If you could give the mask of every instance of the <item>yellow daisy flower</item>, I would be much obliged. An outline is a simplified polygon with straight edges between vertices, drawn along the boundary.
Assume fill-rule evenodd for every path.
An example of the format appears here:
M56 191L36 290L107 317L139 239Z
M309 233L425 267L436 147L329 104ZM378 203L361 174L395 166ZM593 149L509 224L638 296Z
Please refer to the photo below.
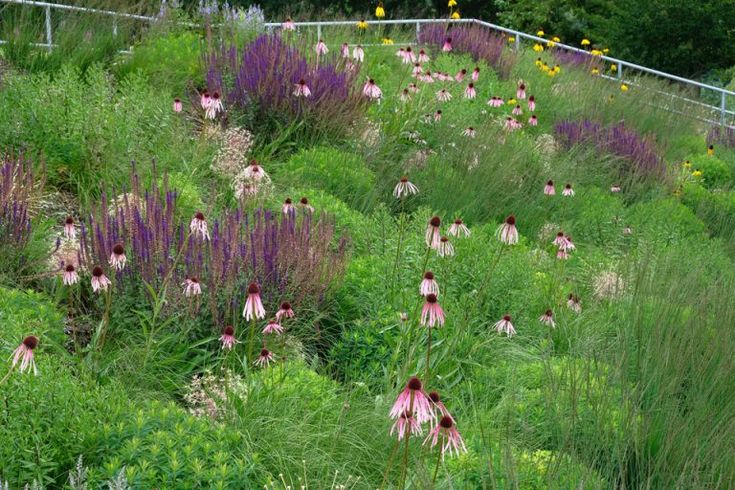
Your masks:
M691 168L691 164L690 160L685 160L682 164L683 167L689 169L687 168Z
M599 75L599 69L595 67L594 66L591 70L591 74L594 75Z
M556 43L552 40L548 40L546 44L547 47L554 47Z
M588 39L584 38L583 40L582 38L581 45L584 46L589 46L591 43Z
M610 71L615 72L617 71L617 66L616 64L612 64L610 67Z
M545 34L543 30L538 30L540 31L537 31L536 35L539 37L544 37Z
M460 15L458 10L455 10L451 15L451 19L458 20L456 19L460 19Z
M597 49L594 49L589 52L594 56L601 56L603 52Z
M702 175L702 171L700 170L694 170L691 175L696 178L701 177Z
M511 43L515 42L516 39L515 36L509 36L508 38L508 42Z
M448 7L451 7L449 8L456 6L457 4L456 0L448 0Z
M713 156L714 154L714 146L710 144L707 150L707 155L709 156Z
M533 50L536 52L541 52L545 49L544 48L541 44L537 43L533 46Z
M376 18L380 19L385 17L385 11L382 2L380 2L376 8L375 13Z
M361 20L357 22L357 28L363 30L367 29L368 27L368 23L363 19L361 19Z
M620 85L620 90L623 92L627 92L629 90L629 86L626 84L624 83Z
M508 105L515 105L517 102L515 98L509 98L507 102Z
M394 42L391 37L386 37L382 39L382 44L385 45L393 45L394 43Z
M540 68L542 68L541 67L543 63L541 58L540 57L535 60L535 65Z

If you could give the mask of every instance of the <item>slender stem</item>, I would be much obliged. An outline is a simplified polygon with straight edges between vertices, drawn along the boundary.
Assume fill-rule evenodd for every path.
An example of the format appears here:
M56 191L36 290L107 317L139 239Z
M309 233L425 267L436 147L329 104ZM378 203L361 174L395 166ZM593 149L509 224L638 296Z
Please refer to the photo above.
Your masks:
M11 366L7 373L0 381L0 385L4 384L4 382L8 379L15 368L15 365L11 365Z
M441 451L438 447L437 450L437 457L435 469L432 480L432 486L434 486L438 475L438 472L441 461Z
M428 326L428 334L427 351L426 360L425 373L424 382L428 384L430 372L430 359L432 344L432 334L433 328Z
M403 196L400 200L400 209L399 232L398 241L393 269L391 276L391 292L395 284L395 277L397 270L400 257L403 236L404 230L404 218L403 207L404 201Z
M410 426L405 435L405 444L402 464L400 488L404 490L406 480L408 463L409 443L411 433ZM413 414L413 409L415 393L411 389L410 396L409 413Z
M256 322L255 315L253 315L251 320L248 338L248 362L253 362L253 352L255 332L255 324Z
M380 489L381 490L385 487L390 469L392 468L392 464L400 444L397 438L394 443L387 463Z

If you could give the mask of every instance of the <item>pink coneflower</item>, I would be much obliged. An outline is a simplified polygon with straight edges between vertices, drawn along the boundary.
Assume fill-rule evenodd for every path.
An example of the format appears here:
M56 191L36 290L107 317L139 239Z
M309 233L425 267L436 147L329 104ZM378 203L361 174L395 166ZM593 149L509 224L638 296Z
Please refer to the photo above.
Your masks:
M455 421L441 400L440 395L435 391L429 393L429 398L433 405L439 412L439 417L438 418L446 416L452 418L452 421Z
M201 285L197 277L192 277L190 278L186 278L185 282L182 284L184 287L184 296L188 297L201 295Z
M512 114L516 116L521 115L522 115L522 109L520 105L516 105L514 109L512 110Z
M190 232L196 236L204 240L210 240L210 236L208 230L208 225L206 220L204 214L199 211L197 211L192 218L190 222Z
M75 267L71 264L65 266L62 278L64 285L70 286L78 282L78 276Z
M274 354L266 348L262 348L259 357L255 360L253 364L258 366L262 368L268 366L274 359Z
M304 197L302 197L299 201L299 207L303 210L308 213L313 213L315 209L314 207L309 204L308 198Z
M20 365L19 369L20 373L24 373L26 370L33 371L34 375L38 374L33 351L38 345L39 341L37 337L33 336L26 336L23 340L21 344L15 349L12 355L12 367L15 367L20 361Z
M365 55L364 50L361 45L358 45L353 48L353 53L352 55L354 60L360 63L364 61L364 59Z
M390 433L391 437L397 431L397 436L399 442L410 433L412 435L422 435L423 433L421 426L409 411L404 411L396 420L391 428Z
M406 48L400 47L398 51L396 51L395 55L398 57L402 59L404 55L405 49Z
M457 82L462 82L464 79L466 75L467 71L466 69L462 69L454 76L454 80Z
M433 293L425 295L425 302L422 308L421 317L420 321L422 326L433 328L435 325L440 327L444 325L445 318L444 313L440 305L439 306L437 295Z
M206 89L200 94L200 104L201 106L205 111L210 107L212 98Z
M474 138L476 135L476 131L472 126L468 127L462 132L462 135L467 137Z
M454 257L454 247L447 237L443 236L439 242L439 248L436 250L440 257Z
M440 229L441 223L441 219L437 216L433 216L429 221L426 231L425 236L426 245L432 248L437 249L440 243L441 235Z
M105 275L103 269L99 266L95 266L92 271L91 285L94 293L98 293L101 291L106 291L111 282Z
M565 243L564 247L563 247L565 251L571 251L576 250L576 247L572 240L572 237L569 235L565 235L564 240L565 238Z
M563 197L564 196L571 197L575 195L575 193L570 183L567 183L564 188L562 192Z
M394 189L393 194L396 198L400 199L404 196L414 195L418 193L418 188L414 184L409 181L407 176L402 176L397 184Z
M556 254L556 258L560 260L568 260L570 256L568 252L565 249L559 248Z
M247 296L243 313L243 317L248 321L252 319L263 319L266 313L261 300L260 293L260 288L257 283L252 282L248 287Z
M410 83L408 86L408 91L414 94L415 94L419 92L419 90L418 86L414 83Z
M112 252L109 259L109 263L115 270L120 271L125 267L127 260L124 249L124 246L120 243L118 243L113 246Z
M276 319L269 321L262 331L263 334L266 335L272 334L281 335L283 332L283 328Z
M424 49L420 49L419 53L418 58L417 57L418 62L423 63L429 62L430 60L429 56L427 55Z
M401 102L407 102L411 100L411 97L408 89L406 88L404 88L401 93L400 97L399 98Z
M573 294L569 294L567 302L567 307L576 313L580 313L582 308L581 303L579 297Z
M415 54L410 46L408 46L404 51L403 59L405 64L410 64L416 62L416 58Z
M183 108L182 102L179 98L175 98L173 102L173 112L178 113L182 112Z
M516 332L511 322L511 316L506 314L503 318L494 325L498 333L506 333L509 338L516 334Z
M209 119L214 119L220 113L224 111L223 103L218 92L214 92L212 95L211 100L208 106L205 111L205 117Z
M451 37L447 37L445 40L445 42L443 44L442 51L444 52L448 52L452 51L452 39Z
M514 130L521 128L521 124L516 120L511 117L507 117L506 120L504 127L506 129L511 131Z
M240 343L234 336L235 332L234 327L229 325L225 327L221 336L219 339L222 345L222 349L229 350L233 348L235 344Z
M340 52L342 57L345 58L349 58L350 54L349 46L347 43L343 43L341 46Z
M243 173L244 177L248 179L257 183L261 181L268 182L270 181L270 177L268 175L255 159L251 159L249 164L246 168Z
M324 55L329 51L327 46L322 39L319 39L319 40L315 47L315 50L318 56L323 55Z
M311 97L311 91L306 83L304 79L300 79L300 81L296 84L294 89L293 94L298 97Z
M543 324L544 324L553 328L555 328L555 322L553 318L553 313L551 309L547 309L543 315L539 317L539 321Z
M502 107L505 103L502 98L497 96L498 95L494 95L487 101L487 105L491 107Z
M565 250L566 250L567 245L567 241L563 231L559 231L554 239L552 243L556 246Z
M508 245L513 245L518 243L519 237L518 232L516 226L516 220L514 215L509 215L506 219L504 223L500 225L495 235L504 243Z
M441 110L437 110L434 114L434 121L437 122L441 121L442 117L442 112Z
M292 308L291 304L288 302L283 302L280 307L276 314L276 320L279 321L283 318L291 318L295 317L295 313Z
M289 17L287 17L281 26L284 31L295 31L296 27L294 21Z
M463 222L461 219L456 219L453 224L449 227L448 232L449 236L460 237L469 237L471 233L469 229Z
M282 210L283 214L287 215L291 212L295 212L296 209L292 202L292 198L286 198L282 206Z
M536 107L536 103L535 98L532 94L528 99L528 108L530 112L534 112Z
M454 423L453 419L449 416L443 416L438 423L429 433L423 444L431 440L431 447L437 446L441 437L441 454L443 460L446 453L458 455L461 452L467 452L465 444Z
M73 218L71 217L66 217L64 225L64 235L66 239L71 240L76 239L76 231Z
M556 194L555 188L553 180L548 180L545 186L543 191L545 195L547 195L552 196Z
M382 96L382 90L378 87L373 79L369 79L363 87L363 95L367 97L368 99L373 100L379 100Z
M474 82L478 81L480 72L480 68L479 67L475 67L472 73L471 78Z
M435 81L430 72L427 72L422 74L417 78L421 81L425 83L430 84L434 83Z
M435 279L433 272L427 271L424 275L419 288L421 296L426 296L430 294L439 295L439 288L438 284Z
M440 102L447 102L451 100L452 96L446 89L440 89L436 94L436 99Z
M610 191L613 193L618 193L621 191L621 187L619 185L615 184L614 184L610 187Z
M412 71L412 76L418 78L424 72L420 63L415 63L413 68Z
M398 396L389 414L391 418L396 419L407 412L413 415L420 425L432 419L431 403L423 388L421 381L416 377L411 377L403 391Z
M526 87L524 83L520 83L517 89L516 96L517 100L522 100L526 98Z
M469 83L464 92L464 94L465 98L470 99L475 99L476 97L476 90L473 83Z
M531 116L528 121L528 123L530 126L534 126L534 127L538 125L538 120L536 115L531 115Z

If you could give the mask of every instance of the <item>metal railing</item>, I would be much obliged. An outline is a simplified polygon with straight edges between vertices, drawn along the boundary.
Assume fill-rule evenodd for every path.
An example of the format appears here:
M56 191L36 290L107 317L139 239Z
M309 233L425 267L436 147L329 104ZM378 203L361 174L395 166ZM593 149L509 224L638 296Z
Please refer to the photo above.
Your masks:
M719 120L707 120L710 122L722 125L731 125L735 115L735 111L728 109L728 96L735 102L735 92L643 66L623 60L603 55L593 55L585 50L556 41L555 48L582 54L594 59L603 61L616 65L617 70L615 76L602 75L604 78L634 84L625 74L638 72L660 78L699 90L708 90L719 95L719 105L711 105L698 100L660 90L655 92L701 107L719 115ZM117 35L117 18L131 19L151 23L157 21L156 17L133 14L32 0L0 0L0 3L26 5L45 9L45 43L35 43L36 46L52 49L56 46L53 42L52 21L52 10L82 12L94 15L110 16L113 20L113 35ZM514 48L520 51L522 39L536 43L548 43L548 39L476 19L400 19L398 20L370 20L365 22L369 25L398 25L415 27L416 41L423 25L436 24L465 24L482 26L514 37ZM308 21L295 23L296 27L315 27L317 31L317 38L322 38L322 28L333 26L355 26L358 21ZM265 28L273 29L281 27L281 22L269 22L264 24ZM0 40L0 44L7 42Z

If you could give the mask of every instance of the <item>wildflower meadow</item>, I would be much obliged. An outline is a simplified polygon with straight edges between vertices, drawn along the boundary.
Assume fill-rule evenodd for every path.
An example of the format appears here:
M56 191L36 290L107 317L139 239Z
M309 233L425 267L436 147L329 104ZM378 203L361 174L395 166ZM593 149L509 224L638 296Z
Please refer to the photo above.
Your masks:
M401 16L386 2L371 2L330 27L303 25L315 15L302 10L199 2L194 8L169 1L155 6L152 22L66 12L54 18L55 48L33 46L45 39L42 8L0 4L3 25L0 55L0 490L47 489L702 489L735 488L735 128L712 120L702 106L671 95L686 93L650 76L617 77L618 67L602 58L608 47L590 38L564 39L538 30L542 42L520 44L509 34L461 21L461 1L450 0L437 23L421 26L371 22ZM581 48L578 53L558 48L561 41Z

